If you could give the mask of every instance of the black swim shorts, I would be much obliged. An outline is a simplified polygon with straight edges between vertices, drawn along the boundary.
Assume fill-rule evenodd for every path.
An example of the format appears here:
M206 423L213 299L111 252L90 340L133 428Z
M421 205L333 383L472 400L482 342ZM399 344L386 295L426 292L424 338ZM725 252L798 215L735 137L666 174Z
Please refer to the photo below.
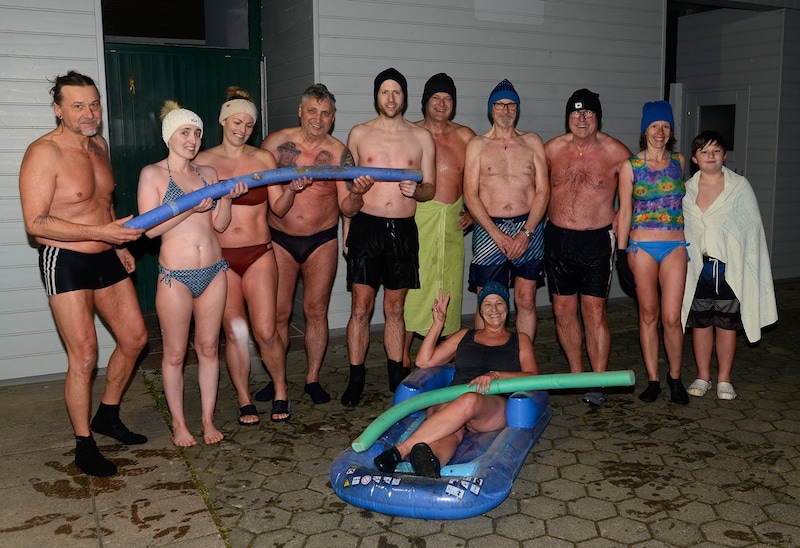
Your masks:
M114 249L110 249L101 253L89 254L42 244L39 249L39 265L47 295L50 296L77 290L96 290L111 286L127 278L128 274Z
M393 219L374 216L360 212L352 218L347 240L347 283L349 288L354 284L368 285L376 289L382 284L387 290L420 288L418 249L419 251L418 232L414 217Z
M610 225L604 228L584 231L564 229L548 222L545 228L545 268L550 293L558 295L573 295L578 293L607 299L610 287L616 243L616 238Z

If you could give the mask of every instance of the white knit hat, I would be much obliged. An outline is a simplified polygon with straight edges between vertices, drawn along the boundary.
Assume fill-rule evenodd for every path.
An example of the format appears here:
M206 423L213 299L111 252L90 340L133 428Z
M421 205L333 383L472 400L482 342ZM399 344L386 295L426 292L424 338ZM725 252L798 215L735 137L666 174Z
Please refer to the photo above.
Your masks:
M162 137L166 145L170 138L179 127L186 125L193 125L199 127L202 138L203 128L203 124L202 120L196 113L184 108L180 108L171 111L166 115L162 123Z
M254 121L257 119L257 110L255 104L251 101L244 99L233 99L228 101L227 101L222 105L219 117L219 122L221 123L233 114L242 113L250 115Z

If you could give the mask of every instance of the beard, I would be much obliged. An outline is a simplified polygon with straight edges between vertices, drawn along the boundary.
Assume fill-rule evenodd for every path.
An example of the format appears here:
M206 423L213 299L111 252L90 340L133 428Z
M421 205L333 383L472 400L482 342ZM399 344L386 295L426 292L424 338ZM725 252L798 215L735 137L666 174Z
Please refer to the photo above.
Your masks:
M100 133L101 121L97 120L93 122L88 122L80 119L74 127L69 127L66 122L62 119L60 124L65 128L86 137L94 137Z
M394 118L402 115L403 105L398 105L394 107L392 111L387 111L383 104L378 103L378 109L379 113L389 118Z

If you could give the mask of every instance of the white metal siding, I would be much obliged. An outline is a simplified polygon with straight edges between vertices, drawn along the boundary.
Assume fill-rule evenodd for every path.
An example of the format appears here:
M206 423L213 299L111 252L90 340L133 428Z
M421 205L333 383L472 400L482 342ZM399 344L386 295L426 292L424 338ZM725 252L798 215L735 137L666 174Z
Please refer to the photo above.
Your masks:
M312 0L278 0L265 3L262 10L263 46L262 50L266 60L266 83L265 98L267 102L268 132L272 132L288 127L295 127L298 122L297 111L300 96L305 89L316 81L315 72L314 8ZM303 322L302 294L304 281L299 279L293 307L293 314L296 321Z
M318 2L319 79L337 95L336 136L345 142L350 128L373 117L373 77L391 65L407 76L409 88L407 119L416 120L422 118L420 101L424 82L433 74L444 71L453 77L458 88L457 121L481 133L488 131L487 98L493 87L505 77L511 80L521 97L521 116L518 126L521 130L538 132L545 141L564 132L564 106L574 90L587 87L600 94L604 112L603 129L634 148L638 142L639 119L643 102L662 98L663 46L665 2L632 0L528 1L531 12L543 13L540 25L490 22L478 18L475 10L476 0L442 0L430 5L409 0L381 1L327 0ZM344 328L350 313L350 296L345 287L346 265L341 259L328 314L331 328ZM465 291L463 314L475 313L475 295ZM380 292L372 322L383 324ZM549 305L549 295L544 287L538 293L538 305ZM465 239L468 262L472 239ZM614 297L623 294L616 286L611 290Z
M774 208L778 204L789 207L797 205L798 193L784 190L786 202L775 193L778 187L776 161L783 162L776 155L778 144L778 109L780 104L782 71L781 58L785 10L766 12L749 12L738 10L719 10L680 18L678 35L677 80L683 83L687 92L714 89L748 89L750 101L745 173L757 196L770 247L773 251L772 259L775 277L792 277L800 275L800 264L792 253L776 254L775 241L787 239L794 242L797 230L785 230L790 222L796 226L796 219L788 216L777 226ZM793 147L797 151L796 141L786 140L784 146ZM777 249L787 249L779 245Z
M780 83L780 96L778 120L778 147L776 157L776 189L774 207L774 230L772 242L773 274L775 278L791 278L800 276L800 235L797 212L800 208L800 186L797 181L800 177L800 126L797 122L800 118L800 10L786 10L784 28L782 34L784 40L782 56L782 67Z
M37 265L38 255L24 228L18 190L19 166L27 144L54 127L55 121L48 92L51 85L48 80L73 68L94 78L102 94L104 85L104 68L100 33L100 0L0 0L0 142L0 381L64 373L66 369L66 355L59 338L44 292ZM97 321L100 343L100 365L105 365L114 343L108 331Z
M262 17L263 35L263 52L266 57L267 77L266 97L268 104L268 126L269 132L288 127L292 127L297 124L297 108L301 93L310 85L314 83L314 68L313 9L312 0L277 0L264 3Z

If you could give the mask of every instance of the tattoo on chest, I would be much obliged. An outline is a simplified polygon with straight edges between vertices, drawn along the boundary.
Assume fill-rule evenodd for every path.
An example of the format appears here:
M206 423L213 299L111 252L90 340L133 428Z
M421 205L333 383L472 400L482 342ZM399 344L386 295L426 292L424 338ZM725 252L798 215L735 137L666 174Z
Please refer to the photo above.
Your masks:
M333 155L327 150L323 150L319 152L314 160L314 164L318 166L325 166L332 164Z
M278 167L293 167L297 166L297 157L302 153L293 142L287 141L287 142L277 147L279 157L277 160Z

